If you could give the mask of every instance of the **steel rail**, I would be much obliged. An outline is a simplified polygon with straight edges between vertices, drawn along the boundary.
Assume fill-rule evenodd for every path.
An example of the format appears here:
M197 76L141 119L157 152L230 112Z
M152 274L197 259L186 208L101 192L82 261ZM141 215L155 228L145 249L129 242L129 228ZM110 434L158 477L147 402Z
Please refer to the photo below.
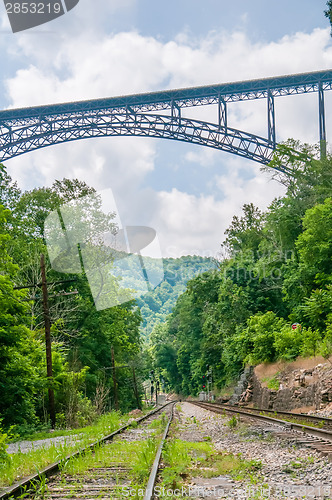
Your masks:
M83 448L82 448L60 460L46 467L37 473L23 479L11 486L0 491L0 500L6 500L12 497L14 497L22 493L26 489L32 486L39 481L42 476L49 477L53 475L59 471L60 464L64 461L67 461L85 453L89 450L92 450L101 444L111 440L116 436L122 433L130 427L132 423L129 423L121 427L115 431L95 442ZM160 407L135 420L139 424L151 416L173 403L173 400Z
M332 442L332 432L326 430L304 425L295 423L258 414L254 414L244 410L237 409L233 409L226 406L209 403L206 403L189 401L190 403L215 412L217 413L221 413L225 411L234 414L238 414L247 417L255 419L264 421L270 423L281 425L289 429L292 429L300 431L306 434L314 436Z
M174 402L172 409L167 425L163 434L161 442L158 448L152 468L150 474L145 493L143 500L152 500L154 497L154 490L157 478L160 462L161 457L164 445L168 435L169 429L173 418Z
M284 415L291 417L308 420L315 422L325 423L330 426L332 426L332 418L327 417L323 417L315 415L311 415L300 413L291 412L280 410L276 410L260 408L252 408L244 406L239 407L249 411L264 412L268 413ZM234 406L230 407L234 408Z

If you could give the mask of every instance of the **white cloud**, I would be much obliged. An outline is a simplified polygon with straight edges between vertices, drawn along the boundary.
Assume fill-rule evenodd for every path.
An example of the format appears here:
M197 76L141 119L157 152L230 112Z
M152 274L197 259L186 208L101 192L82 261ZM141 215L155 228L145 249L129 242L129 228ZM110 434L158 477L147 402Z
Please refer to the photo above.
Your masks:
M262 210L265 210L274 197L282 195L284 190L280 185L269 180L267 176L259 171L259 167L254 168L255 176L247 182L241 175L243 169L235 162L230 167L227 175L218 176L213 180L223 195L223 200L217 200L211 195L202 195L198 197L180 191L174 188L169 192L162 191L157 195L155 216L152 220L152 225L157 231L165 255L175 256L193 253L216 257L220 249L220 244L224 239L224 232L227 228L233 216L241 214L243 204L251 202Z
M203 167L207 167L213 165L215 162L217 158L218 153L216 150L207 148L200 148L199 150L195 150L187 152L184 157L186 161L193 163L197 163Z
M223 238L224 222L232 217L232 214L228 207L223 202L217 201L211 196L206 196L202 195L198 197L179 191L174 187L171 192L162 192L158 193L157 206L158 210L152 222L154 227L157 231L164 254L174 257L181 255L196 254L201 254L207 256L215 256L217 252L219 245Z
M79 34L77 16L74 28L59 36L53 33L38 36L18 35L15 50L28 61L25 67L17 68L15 76L6 81L9 106L17 107L159 90L166 87L175 88L331 68L332 52L328 30L317 29L308 34L298 33L272 43L254 43L243 33L212 33L196 40L190 39L184 34L167 43L133 32L109 34L92 30ZM149 223L160 232L164 254L216 251L233 214L238 213L243 203L252 201L263 209L281 189L266 179L252 162L249 168L244 160L208 150L185 152L183 161L205 167L222 163L228 174L208 180L201 187L201 196L195 196L177 189L157 192L141 188L146 175L152 171L156 163L162 168L163 158L157 158L157 140L138 138L107 138L75 142L41 150L7 162L10 172L23 186L49 184L56 178L76 176L99 188L112 187L128 220L132 218L137 223ZM313 142L318 136L316 95L276 99L278 133L281 140L291 136ZM229 126L266 136L266 104L263 100L229 105ZM198 108L185 111L186 115L216 121L216 109ZM213 195L206 190L212 182L214 189Z
M12 105L17 106L31 105L68 100L101 97L154 90L160 90L162 84L174 88L271 76L330 68L332 61L332 49L328 30L316 29L310 34L299 33L291 37L284 37L278 43L272 42L267 44L251 42L244 33L221 34L211 33L204 38L193 40L185 37L178 41L163 43L153 37L145 37L136 32L119 33L112 35L90 32L72 36L68 33L43 35L34 37L23 34L16 36L18 48L29 62L26 68L18 70L15 76L7 81L8 95Z

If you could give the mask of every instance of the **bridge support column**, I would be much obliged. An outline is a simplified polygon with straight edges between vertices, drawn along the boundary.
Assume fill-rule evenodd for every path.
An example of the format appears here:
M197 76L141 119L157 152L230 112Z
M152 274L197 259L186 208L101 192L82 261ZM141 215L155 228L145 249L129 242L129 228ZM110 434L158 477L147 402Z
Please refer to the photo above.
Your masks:
M173 100L171 102L171 114L172 118L174 118L178 119L179 123L179 126L181 126L181 109L179 105Z
M326 156L326 131L325 112L324 91L321 83L320 82L319 87L319 123L320 145L320 153L321 159L325 158Z
M274 150L276 147L276 136L275 117L275 113L274 98L270 89L268 89L267 101L268 103L268 139L272 144Z
M219 95L218 104L218 121L220 129L222 127L226 128L225 129L225 132L227 132L227 104L225 100Z

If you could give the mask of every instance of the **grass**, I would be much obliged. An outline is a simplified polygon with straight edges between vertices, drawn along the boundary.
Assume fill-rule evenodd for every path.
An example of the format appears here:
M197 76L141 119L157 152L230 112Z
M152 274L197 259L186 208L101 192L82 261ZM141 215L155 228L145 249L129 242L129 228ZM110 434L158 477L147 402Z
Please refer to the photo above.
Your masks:
M113 411L101 416L92 424L84 427L72 429L58 429L54 430L48 429L50 428L41 431L26 433L22 436L14 434L13 438L7 441L11 443L23 440L35 441L39 440L52 438L57 437L63 437L81 434L85 434L94 433L96 428L108 426L109 415L118 414L121 418L123 422L127 422L131 417L127 414L120 415L122 414L119 412ZM144 408L142 411L142 416L152 410L152 408Z
M99 417L90 425L78 428L72 429L57 429L53 430L48 427L41 430L26 432L20 435L20 434L13 432L11 438L7 441L11 443L23 440L35 441L38 440L47 439L55 437L62 437L75 435L83 433L89 433L90 431L94 432L94 429L98 426L103 425L103 421L106 416L106 426L107 424L107 416L118 412L114 411L111 412L106 414ZM142 412L142 416L148 413L154 409L144 405ZM127 414L119 414L125 423L131 416Z
M162 485L166 488L174 490L180 487L183 481L189 474L189 470L197 466L200 462L200 460L204 459L210 454L212 447L210 443L204 442L188 442L173 438L166 442L164 448L162 456L162 461L166 466L163 470L161 475L162 481Z
M156 452L159 441L156 436L150 436L145 439L138 441L127 441L121 440L112 442L106 445L102 445L96 448L94 452L89 452L67 462L62 465L61 470L67 475L85 475L92 467L108 467L112 464L127 466L130 470L129 474L131 479L135 482L143 481L149 475L151 466Z
M209 478L228 474L238 480L243 479L249 475L259 471L262 467L261 461L257 460L246 460L242 458L240 454L235 455L231 453L215 452L206 460L207 466L211 468L203 472L204 477L209 477ZM253 483L253 476L252 481Z
M162 432L162 431L165 427L168 421L168 418L165 412L164 412L156 419L152 420L152 421L148 426L149 429L155 429L156 432Z
M45 476L40 474L38 480L33 480L30 484L28 488L28 486L24 486L21 493L17 498L20 500L26 499L28 497L32 497L36 500L40 499L44 500L46 492L47 492L47 480ZM10 500L14 500L14 497L10 497Z
M280 412L280 418L279 416L277 411L276 411L272 414L267 412L261 411L263 412L259 412L259 415L266 416L272 418L280 419L287 422L297 424L304 426L312 427L317 428L321 428L321 429L325 427L326 423L324 420L317 423L318 422L313 422L309 420L305 420L307 419L301 415L296 416L294 413L294 417L290 417L288 416L282 415L282 412Z
M309 456L305 458L300 458L296 460L294 460L283 466L282 471L290 474L295 475L298 470L305 470L308 464L310 464L314 463L314 457L310 456Z
M89 469L101 467L108 467L111 465L121 465L129 469L125 472L120 472L118 476L119 490L122 490L121 477L130 480L130 498L141 499L140 495L147 483L160 439L161 434L165 427L167 421L167 417L164 412L160 417L149 424L145 438L135 441L116 440L106 445L101 445L91 452L79 456L62 464L61 468L64 475L64 483L65 485L67 475L89 475Z
M112 412L108 414L99 417L95 423L81 428L69 429L57 429L53 431L49 429L28 434L24 434L23 437L19 435L15 434L13 438L8 441L8 442L12 443L23 440L34 441L53 438L58 437L64 437L83 434L87 434L87 435L95 433L96 428L104 427L108 425L109 415L113 415L118 412Z
M138 441L125 441L120 440L112 442L108 444L98 446L93 452L89 451L86 453L68 461L64 460L61 466L61 488L69 487L66 494L70 493L71 496L77 496L77 489L80 488L81 479L83 483L92 479L95 472L90 469L106 468L112 466L123 466L126 470L118 471L115 478L118 487L112 491L114 494L121 493L123 489L123 480L130 480L130 498L141 499L138 491L144 489L148 479L159 441L158 436L147 436L146 439ZM109 494L108 487L106 483L104 493L101 489L98 493L102 496ZM76 476L77 481L76 485L67 481L72 476Z
M217 452L214 448L213 444L209 442L189 442L178 439L172 439L166 443L163 453L163 462L165 466L162 472L162 481L161 485L165 487L165 490L170 489L174 491L184 485L184 481L199 475L208 478L216 477L222 475L228 475L238 480L250 477L252 483L257 482L256 474L262 467L261 462L256 460L245 460L240 455L234 455L230 453Z
M59 436L69 437L67 441L66 438L63 443L53 443L48 447L44 446L40 448L24 453L20 452L10 455L6 461L0 462L0 488L8 486L22 478L35 473L52 463L61 460L65 460L66 456L86 446L111 433L126 423L130 417L129 415L122 415L118 412L111 412L100 417L95 425L91 425L87 427L73 431L58 431L62 434L47 434L47 438ZM78 435L77 441L71 438L76 435ZM35 439L40 439L40 435L35 435Z
M239 421L236 415L234 415L228 420L227 425L227 426L231 428L232 429L236 428L238 425Z
M266 377L262 379L262 382L266 384L267 388L276 391L278 391L280 386L280 382L277 378L278 373L271 377Z

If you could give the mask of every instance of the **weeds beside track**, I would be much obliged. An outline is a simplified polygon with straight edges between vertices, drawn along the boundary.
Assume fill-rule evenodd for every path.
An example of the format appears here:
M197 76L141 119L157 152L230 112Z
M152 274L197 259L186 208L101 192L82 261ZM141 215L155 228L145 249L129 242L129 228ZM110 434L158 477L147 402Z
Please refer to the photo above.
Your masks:
M32 497L39 496L45 497L47 491L48 498L63 498L65 492L59 484L64 481L67 486L74 481L68 476L75 474L78 478L74 488L72 483L69 492L74 489L85 499L84 490L88 490L88 485L97 493L99 498L104 488L97 487L103 483L103 475L109 476L113 473L115 486L124 475L128 475L129 471L124 462L114 462L114 457L124 454L125 450L133 456L137 457L137 463L132 464L130 475L139 482L142 474L147 474L145 465L148 461L148 455L154 457L156 449L156 439L144 440L145 446L141 448L133 443L129 446L124 440L125 446L121 446L121 440L118 441L117 446L108 453L106 443L123 434L127 429L139 427L145 420L149 425L149 419L153 420L155 415L168 407L172 403L168 403L162 407L155 410L135 421L122 427L84 448L70 455L65 457L35 474L0 492L0 500L4 500L16 496ZM51 486L49 478L61 470L62 479L58 480L58 486ZM89 475L91 476L86 485L84 482ZM114 484L108 484L108 487L114 486ZM92 471L87 475L86 470ZM104 458L108 463L103 463ZM165 425L164 420L160 424ZM81 486L82 492L78 491Z

